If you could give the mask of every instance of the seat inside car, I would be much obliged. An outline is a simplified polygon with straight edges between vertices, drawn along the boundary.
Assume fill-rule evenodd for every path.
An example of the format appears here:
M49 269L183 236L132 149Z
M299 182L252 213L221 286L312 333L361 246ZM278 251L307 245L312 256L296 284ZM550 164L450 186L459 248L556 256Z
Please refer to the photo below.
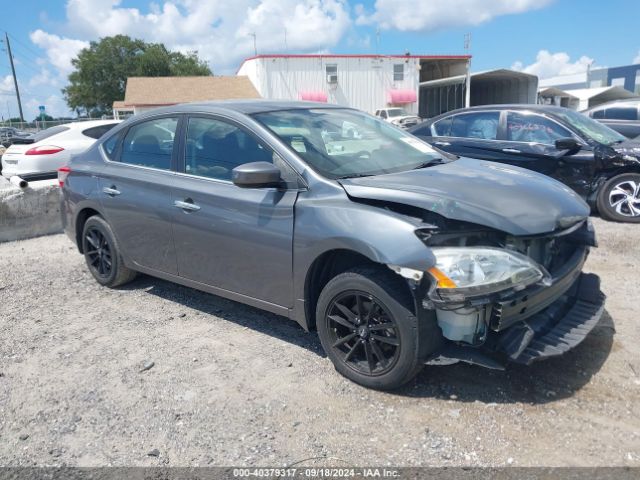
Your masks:
M471 124L468 129L467 137L471 138L490 139L496 139L497 136L498 122L496 119L483 118L479 118L474 120Z
M129 144L126 155L134 158L132 163L155 168L166 169L170 169L171 159L171 155L162 149L157 137L153 135L142 135Z

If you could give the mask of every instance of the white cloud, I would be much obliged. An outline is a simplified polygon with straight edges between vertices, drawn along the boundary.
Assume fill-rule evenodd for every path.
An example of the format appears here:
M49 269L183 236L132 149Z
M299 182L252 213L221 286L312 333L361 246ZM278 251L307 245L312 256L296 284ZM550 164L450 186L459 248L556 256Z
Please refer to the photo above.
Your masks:
M637 55L634 58L632 62L634 64L640 64L640 50L639 50Z
M120 0L69 0L66 9L68 31L78 38L95 39L100 37L124 34L151 42L164 43L168 48L183 51L198 51L199 56L208 62L217 73L233 73L242 58L253 54L253 38L250 34L255 34L259 54L285 50L285 31L288 49L293 51L308 52L329 48L336 45L351 27L351 21L346 0L167 0L161 4L151 3L146 13L136 8L123 8Z
M78 53L83 48L88 47L89 43L85 41L66 38L63 38L57 35L47 33L39 29L30 34L30 38L33 43L44 50L45 50L48 61L53 66L63 75L68 75L73 69L71 61Z
M536 75L541 78L547 78L560 75L570 75L585 72L594 61L591 57L582 56L574 62L571 62L571 58L567 53L563 52L552 53L547 50L540 50L536 56L536 62L525 66L521 61L515 62L511 68L517 70Z
M0 94L5 95L10 95L14 94L14 87L13 78L11 75L7 75L1 78L0 79Z
M355 10L357 17L356 23L362 25L377 24L384 29L395 29L403 31L430 31L445 27L472 26L484 23L498 16L521 13L531 10L538 9L550 4L553 0L431 0L426 1L406 0L376 0L373 13L368 14L362 5L357 5Z

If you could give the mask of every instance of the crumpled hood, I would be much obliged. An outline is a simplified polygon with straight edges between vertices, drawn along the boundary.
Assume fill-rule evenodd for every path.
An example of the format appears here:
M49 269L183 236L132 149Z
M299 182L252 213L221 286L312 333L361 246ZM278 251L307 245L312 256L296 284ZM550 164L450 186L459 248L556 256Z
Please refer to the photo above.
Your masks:
M339 180L350 197L379 200L409 205L437 213L449 219L475 223L516 235L532 235L550 232L560 228L566 228L587 217L590 212L588 205L571 189L563 184L543 175L521 168L485 161L463 158L452 162L416 170L376 176Z
M640 159L640 141L634 140L629 139L621 143L613 145L612 148L617 152L624 155L630 155Z

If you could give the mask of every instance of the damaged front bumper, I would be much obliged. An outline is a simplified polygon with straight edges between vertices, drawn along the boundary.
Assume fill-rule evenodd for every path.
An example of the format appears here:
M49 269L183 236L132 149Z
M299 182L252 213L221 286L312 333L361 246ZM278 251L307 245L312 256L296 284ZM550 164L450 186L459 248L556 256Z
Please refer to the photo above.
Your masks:
M509 361L528 365L536 361L562 354L580 344L597 324L604 312L605 296L601 291L599 276L581 272L588 255L589 246L584 244L575 247L572 254L561 267L553 271L549 280L518 291L510 290L489 297L467 300L465 308L455 305L448 305L433 301L433 292L422 304L428 309L435 309L445 338L447 337L446 324L441 321L440 315L444 306L450 312L462 312L458 320L463 323L474 311L483 330L477 329L473 342L445 340L441 349L428 358L426 363L439 365L456 363L460 361L500 369Z
M552 303L536 313L524 319L519 319L503 330L498 331L490 330L484 343L478 346L471 346L450 342L444 344L442 348L427 360L427 364L437 365L452 364L460 361L496 369L503 369L506 361L528 365L534 362L563 354L580 344L598 323L604 311L605 295L601 292L599 277L593 274L579 273L567 289L560 294ZM536 298L529 300L540 305Z

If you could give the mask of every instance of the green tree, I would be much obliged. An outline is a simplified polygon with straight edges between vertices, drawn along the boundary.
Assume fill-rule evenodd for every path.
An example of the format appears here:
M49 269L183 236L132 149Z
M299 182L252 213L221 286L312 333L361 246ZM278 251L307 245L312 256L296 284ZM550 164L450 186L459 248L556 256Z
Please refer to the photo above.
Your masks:
M53 121L54 119L53 117L47 114L43 114L45 115L39 115L33 120L34 122L39 121Z
M97 42L91 42L88 48L81 50L76 58L71 61L75 69L69 76L69 85L62 90L69 108L79 113L98 115L111 113L113 102L124 98L127 77L137 76L204 76L213 74L206 63L199 59L195 51L185 54L178 52L171 52L162 44L147 43L141 40L122 35L106 37Z

